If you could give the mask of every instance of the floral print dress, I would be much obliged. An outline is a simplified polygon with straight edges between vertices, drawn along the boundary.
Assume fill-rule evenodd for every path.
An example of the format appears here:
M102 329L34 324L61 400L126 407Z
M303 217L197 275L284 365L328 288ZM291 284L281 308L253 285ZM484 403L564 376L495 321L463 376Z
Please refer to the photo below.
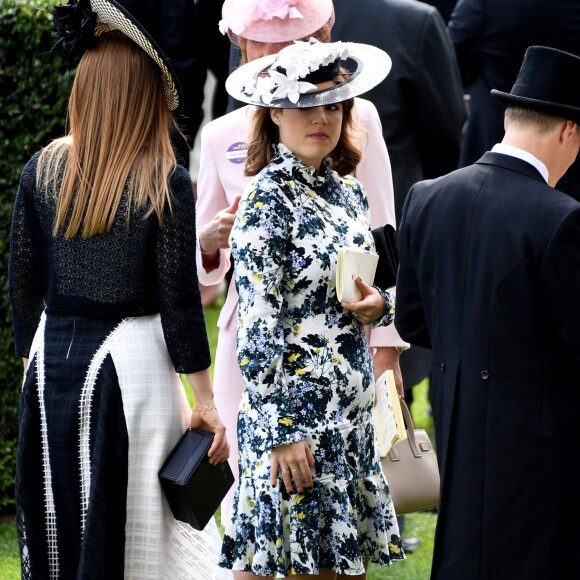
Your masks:
M369 225L367 200L359 182L352 178L342 178L331 169L330 159L324 159L320 173L302 163L284 145L276 145L276 156L248 187L240 203L230 240L235 264L235 278L239 295L238 318L238 360L245 382L238 418L238 431L240 475L230 524L226 526L220 565L235 570L245 570L257 575L317 574L322 567L347 575L363 574L365 561L387 564L404 558L395 513L381 467L372 416L374 389L372 360L363 328L339 303L335 290L336 255L339 247L355 247L375 251ZM270 484L271 448L305 439L315 459L314 486L303 493L287 494L280 476L275 487ZM382 321L392 322L392 313Z

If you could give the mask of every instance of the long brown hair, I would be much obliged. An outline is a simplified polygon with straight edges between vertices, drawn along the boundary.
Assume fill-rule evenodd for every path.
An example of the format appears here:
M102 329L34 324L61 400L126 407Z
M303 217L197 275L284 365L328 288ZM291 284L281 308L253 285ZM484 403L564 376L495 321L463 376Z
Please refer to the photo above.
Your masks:
M253 176L260 172L273 159L273 144L279 143L279 132L278 127L271 118L269 108L263 107L256 107L253 113L252 126L244 174ZM336 146L329 155L333 163L332 167L341 176L352 174L361 159L362 155L353 138L353 133L359 129L352 120L353 98L342 102L343 113L340 138Z
M145 52L120 32L109 32L100 37L96 46L86 51L78 65L68 106L69 136L56 140L43 151L38 165L44 170L37 172L37 182L47 193L52 182L56 198L56 217L53 234L62 232L68 239L80 233L86 238L107 232L113 226L125 189L128 191L126 213L127 224L135 208L146 208L146 215L156 214L161 224L166 206L171 208L169 178L176 165L176 161L170 138L170 129L175 123L166 102L159 68ZM56 188L58 174L64 163L61 187Z

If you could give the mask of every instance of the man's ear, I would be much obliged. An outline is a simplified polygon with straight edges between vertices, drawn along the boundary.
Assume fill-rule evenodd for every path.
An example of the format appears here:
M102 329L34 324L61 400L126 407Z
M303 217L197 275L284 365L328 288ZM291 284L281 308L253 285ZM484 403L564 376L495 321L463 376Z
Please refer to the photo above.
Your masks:
M573 138L576 138L578 127L576 123L570 120L565 120L562 126L560 136L561 140L565 142Z

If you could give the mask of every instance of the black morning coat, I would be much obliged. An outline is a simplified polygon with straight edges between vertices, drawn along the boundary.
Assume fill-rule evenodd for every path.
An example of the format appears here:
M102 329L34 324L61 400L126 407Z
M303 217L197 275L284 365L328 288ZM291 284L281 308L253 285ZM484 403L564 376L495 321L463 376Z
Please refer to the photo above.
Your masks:
M398 236L400 267L398 275L395 326L404 340L433 349L432 398L437 448L442 479L442 493L435 540L432 578L440 580L516 580L580 578L580 486L574 472L580 453L580 203L547 185L537 170L525 161L489 151L475 164L435 180L418 183L409 191Z

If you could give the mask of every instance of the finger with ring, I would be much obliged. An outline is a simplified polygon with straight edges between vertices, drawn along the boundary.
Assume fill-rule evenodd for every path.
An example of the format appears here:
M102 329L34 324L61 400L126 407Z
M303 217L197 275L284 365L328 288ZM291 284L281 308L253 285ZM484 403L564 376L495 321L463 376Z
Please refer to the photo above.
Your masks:
M352 314L355 319L358 319L358 314L357 312L353 312L353 314Z

